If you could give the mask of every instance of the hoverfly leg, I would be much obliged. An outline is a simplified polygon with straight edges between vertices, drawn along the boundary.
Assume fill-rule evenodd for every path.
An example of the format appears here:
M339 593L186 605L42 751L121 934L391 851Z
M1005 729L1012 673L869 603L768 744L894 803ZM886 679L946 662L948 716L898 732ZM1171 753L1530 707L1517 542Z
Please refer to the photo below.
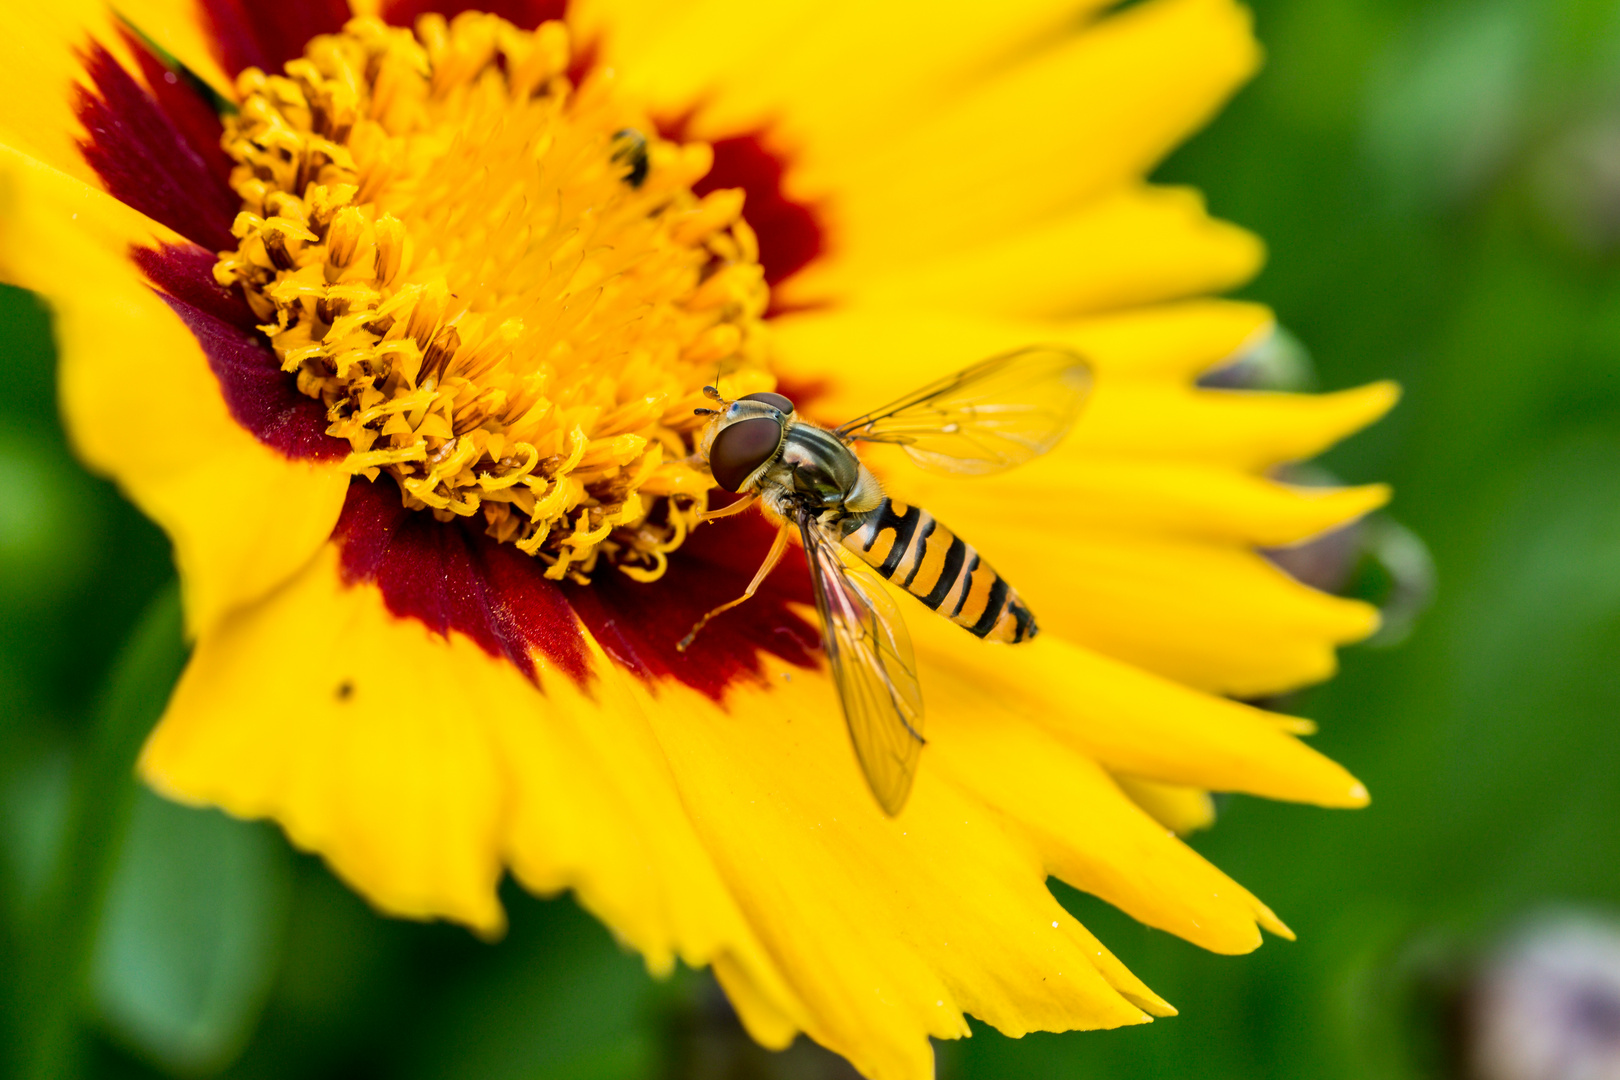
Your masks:
M779 563L786 551L790 536L790 528L784 525L779 531L764 561L742 596L717 607L704 615L695 623L691 630L676 646L678 652L684 653L700 631L711 619L745 602L753 596L771 572Z
M699 524L735 515L749 509L759 498L758 492L749 494L726 505L717 510L701 512L698 518Z

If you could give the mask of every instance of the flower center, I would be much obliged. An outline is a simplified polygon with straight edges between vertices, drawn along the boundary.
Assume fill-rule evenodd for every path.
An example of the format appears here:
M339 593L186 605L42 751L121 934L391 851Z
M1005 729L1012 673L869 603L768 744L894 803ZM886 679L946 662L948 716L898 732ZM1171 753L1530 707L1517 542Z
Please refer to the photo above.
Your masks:
M603 556L638 581L657 578L695 520L713 480L690 459L704 384L725 376L728 395L770 389L761 319L768 300L754 235L743 220L741 191L691 192L712 164L708 145L660 140L646 118L615 94L610 71L570 83L568 30L559 22L523 32L499 17L469 12L453 19L424 15L413 33L365 16L312 41L281 77L249 68L237 79L241 108L226 124L225 147L236 164L231 181L244 206L232 229L240 244L215 264L221 285L239 285L298 389L326 405L330 434L349 440L348 468L371 479L390 473L407 507L446 521L481 516L489 534L549 563L546 576L584 581Z

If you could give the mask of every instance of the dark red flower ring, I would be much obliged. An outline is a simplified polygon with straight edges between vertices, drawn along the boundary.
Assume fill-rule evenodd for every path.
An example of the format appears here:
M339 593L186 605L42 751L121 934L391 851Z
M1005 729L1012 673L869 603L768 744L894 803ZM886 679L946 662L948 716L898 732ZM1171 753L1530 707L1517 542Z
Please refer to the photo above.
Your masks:
M662 579L643 585L607 569L586 586L547 580L544 564L462 522L443 523L404 509L391 481L353 480L335 532L346 582L375 582L393 615L417 619L441 635L457 630L535 678L534 653L583 683L587 677L587 652L578 628L582 623L616 661L645 678L672 677L717 700L736 678L758 678L762 651L801 667L814 666L817 631L788 605L813 603L807 569L796 551L753 600L708 628L700 647L678 654L674 645L701 614L741 593L770 545L773 530L752 514L700 528L672 557ZM240 203L228 184L229 164L220 147L221 124L210 100L186 73L172 71L134 35L126 35L145 87L98 44L83 59L90 86L79 91L75 109L87 133L80 150L110 193L193 243L131 250L131 257L201 345L233 418L266 445L291 459L335 461L349 453L349 442L327 435L323 406L297 391L293 376L284 372L241 295L218 286L212 274L216 251L235 246L229 229ZM800 269L822 251L823 233L813 208L793 202L781 192L782 163L757 133L718 141L713 169L696 191L742 186L746 191L745 216L759 237L762 264L772 285ZM312 36L338 30L350 13L344 0L305 0L263 5L241 0L202 0L217 57L229 74L250 66L279 70ZM468 7L495 12L527 28L564 14L556 0L505 0L469 5L447 0L395 0L383 12L388 21L407 26L428 10L451 16Z

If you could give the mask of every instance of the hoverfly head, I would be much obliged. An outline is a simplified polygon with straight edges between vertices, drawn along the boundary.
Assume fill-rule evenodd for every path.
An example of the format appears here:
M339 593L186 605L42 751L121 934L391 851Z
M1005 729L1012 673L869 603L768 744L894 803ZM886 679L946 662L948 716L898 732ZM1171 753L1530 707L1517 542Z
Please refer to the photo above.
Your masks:
M715 482L726 491L739 492L771 463L780 452L789 419L793 412L792 402L781 394L762 392L747 395L728 404L724 411L704 410L715 417L706 433L704 450Z

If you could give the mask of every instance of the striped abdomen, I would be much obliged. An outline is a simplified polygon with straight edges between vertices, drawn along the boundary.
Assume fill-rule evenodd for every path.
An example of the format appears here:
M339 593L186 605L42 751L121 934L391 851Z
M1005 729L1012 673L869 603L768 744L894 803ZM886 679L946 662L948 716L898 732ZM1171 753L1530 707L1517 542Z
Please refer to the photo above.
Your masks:
M885 498L881 505L861 517L859 525L842 542L882 576L905 589L929 607L982 638L1013 643L1033 637L1038 632L1032 615L1014 590L977 552L935 519L928 511Z

